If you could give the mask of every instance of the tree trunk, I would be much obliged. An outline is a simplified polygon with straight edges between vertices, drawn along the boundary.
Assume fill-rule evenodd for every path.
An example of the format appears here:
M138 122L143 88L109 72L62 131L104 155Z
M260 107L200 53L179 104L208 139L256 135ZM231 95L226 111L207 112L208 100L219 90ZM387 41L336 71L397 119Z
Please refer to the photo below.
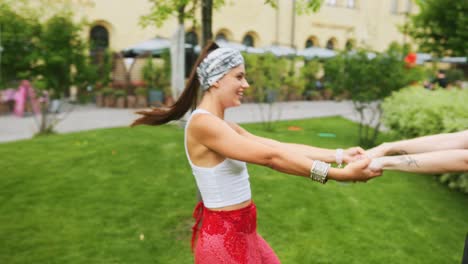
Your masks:
M213 4L213 0L202 0L202 47L205 47L208 41L212 39L212 16Z
M184 4L180 6L179 5L178 12L178 21L179 25L184 25L185 15L185 9L186 5Z

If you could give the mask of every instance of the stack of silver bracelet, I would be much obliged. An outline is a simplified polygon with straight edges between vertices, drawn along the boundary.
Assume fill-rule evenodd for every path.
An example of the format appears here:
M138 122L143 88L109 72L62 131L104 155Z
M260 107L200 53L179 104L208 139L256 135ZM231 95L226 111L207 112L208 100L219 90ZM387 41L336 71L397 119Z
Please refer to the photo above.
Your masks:
M327 177L328 171L331 165L325 162L320 161L316 160L315 162L314 160L312 167L310 171L310 178L313 180L321 183L324 184L327 182Z

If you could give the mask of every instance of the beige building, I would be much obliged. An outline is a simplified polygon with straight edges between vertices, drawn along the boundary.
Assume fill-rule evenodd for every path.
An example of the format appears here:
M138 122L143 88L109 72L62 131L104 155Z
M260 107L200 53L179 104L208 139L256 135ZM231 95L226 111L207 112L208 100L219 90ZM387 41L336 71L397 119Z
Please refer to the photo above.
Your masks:
M245 44L256 47L262 47L275 44L301 49L311 46L315 46L339 50L344 50L347 46L356 47L362 47L377 51L385 50L391 42L396 41L400 43L407 41L402 33L396 27L404 23L407 13L417 13L417 6L412 4L412 0L325 0L320 10L316 13L298 15L293 12L295 0L278 0L278 9L274 9L268 5L264 4L264 0L226 0L227 4L219 9L213 11L213 34L218 38L224 38L230 41ZM86 17L92 23L89 29L89 37L95 39L112 50L117 51L152 38L156 36L170 38L176 29L177 24L175 18L170 19L160 28L151 27L141 28L139 21L141 16L148 13L151 5L147 0L119 1L109 0L94 0L94 5L78 8L77 15ZM200 29L194 27L191 21L187 21L185 25L188 38L195 38L199 41L201 36Z

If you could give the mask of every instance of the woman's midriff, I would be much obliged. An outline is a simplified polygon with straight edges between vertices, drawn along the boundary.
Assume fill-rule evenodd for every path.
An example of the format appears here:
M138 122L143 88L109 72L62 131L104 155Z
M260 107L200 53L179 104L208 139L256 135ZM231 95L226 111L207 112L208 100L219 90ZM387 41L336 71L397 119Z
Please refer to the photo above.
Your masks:
M252 200L250 199L246 201L238 204L228 206L217 208L209 208L210 211L231 211L240 209L244 208L248 206L252 203Z

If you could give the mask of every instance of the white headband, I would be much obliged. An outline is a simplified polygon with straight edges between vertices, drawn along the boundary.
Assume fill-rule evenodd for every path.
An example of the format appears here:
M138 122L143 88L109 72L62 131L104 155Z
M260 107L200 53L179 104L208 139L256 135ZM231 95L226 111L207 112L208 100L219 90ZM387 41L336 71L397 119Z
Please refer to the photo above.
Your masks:
M229 48L218 48L213 51L206 56L197 68L197 73L200 84L203 90L206 90L233 68L245 63L240 51Z

